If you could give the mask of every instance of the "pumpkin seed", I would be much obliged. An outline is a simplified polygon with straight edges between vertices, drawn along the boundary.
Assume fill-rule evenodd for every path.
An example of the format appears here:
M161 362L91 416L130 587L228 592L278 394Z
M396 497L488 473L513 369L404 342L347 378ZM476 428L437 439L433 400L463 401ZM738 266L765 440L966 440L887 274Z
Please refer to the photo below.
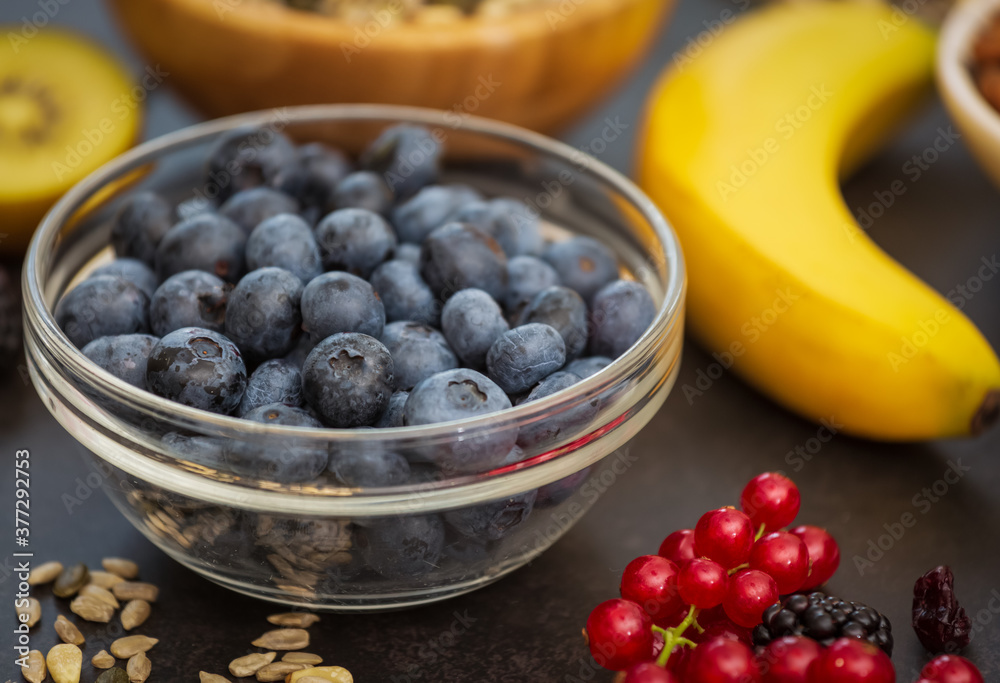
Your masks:
M130 630L144 623L150 615L151 609L150 605L147 601L138 599L129 601L123 608L120 616L122 625L125 630Z
M318 615L306 612L289 612L285 613L272 614L266 618L268 622L275 625L284 627L307 628L320 620Z
M79 596L91 596L109 605L114 609L118 609L120 605L118 601L112 593L107 589L98 586L91 583L82 587L78 593Z
M42 683L46 677L47 673L45 658L39 650L31 650L27 656L27 666L22 669L22 675L28 683Z
M49 674L55 683L79 683L82 666L82 651L74 644L60 644L51 648L46 656L46 664Z
M126 671L120 668L115 667L101 673L96 680L95 683L129 683L129 677Z
M276 652L269 652L267 653L252 653L233 660L229 665L229 670L232 675L238 677L246 677L254 675L259 669L272 662L276 656Z
M199 683L230 683L230 680L220 675L199 671Z
M315 666L322 663L322 657L315 654L304 652L288 652L281 657L282 661L303 664L309 666Z
M128 660L126 668L130 683L144 683L151 673L151 662L144 652L138 652Z
M288 683L353 683L353 677L349 671L339 666L326 666L306 669L292 673L287 679Z
M86 595L79 595L74 598L70 604L70 610L85 620L93 622L105 623L109 622L114 613L114 608L106 603L92 596Z
M103 649L94 656L91 661L92 665L96 668L103 669L108 669L114 666L116 659Z
M90 572L90 583L106 589L111 590L113 586L124 581L124 579L118 575L103 571L97 570Z
M65 616L60 614L57 618L54 627L55 631L63 642L79 646L85 644L85 639L83 635L75 624L68 620Z
M305 648L309 645L309 633L302 629L288 628L290 629L276 629L266 632L261 636L252 642L252 645L263 648L277 650L297 650Z
M17 600L15 607L19 622L27 624L28 628L32 628L41 619L41 606L39 601L34 598L29 598L25 601Z
M279 681L283 681L287 675L305 668L305 665L281 661L268 664L260 669L256 673L256 679L263 683Z
M85 564L80 563L64 569L56 579L52 590L54 595L63 598L69 598L76 594L89 580L89 571Z
M121 600L125 600L140 599L149 602L155 602L158 595L158 588L154 585L149 583L137 582L123 581L114 585L111 589L115 597Z
M31 569L27 581L29 585L35 586L47 584L55 580L63 572L63 564L57 561L50 561Z
M159 642L157 638L152 638L142 635L133 635L120 638L111 643L110 649L112 654L117 658L126 660L140 652L145 652L149 650Z
M102 565L103 569L124 579L133 579L137 577L139 572L138 565L133 561L122 558L111 557L102 559Z

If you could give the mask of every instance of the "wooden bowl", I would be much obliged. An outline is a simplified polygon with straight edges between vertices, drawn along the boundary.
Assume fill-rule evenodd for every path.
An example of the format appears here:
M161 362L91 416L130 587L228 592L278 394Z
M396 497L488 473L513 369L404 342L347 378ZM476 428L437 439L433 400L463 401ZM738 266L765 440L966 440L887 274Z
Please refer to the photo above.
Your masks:
M353 102L389 103L437 108L453 112L456 127L467 113L506 121L548 133L571 121L615 85L644 53L675 0L567 0L497 18L464 18L444 24L398 23L382 27L377 16L361 25L256 0L107 0L150 65L158 65L167 80L210 117L290 105Z

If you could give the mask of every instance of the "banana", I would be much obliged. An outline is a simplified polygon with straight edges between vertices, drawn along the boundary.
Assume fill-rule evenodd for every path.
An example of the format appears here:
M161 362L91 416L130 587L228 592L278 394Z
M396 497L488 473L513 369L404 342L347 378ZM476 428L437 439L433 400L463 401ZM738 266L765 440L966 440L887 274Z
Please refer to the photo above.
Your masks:
M920 440L975 434L1000 417L1000 363L984 337L960 311L878 248L853 218L841 195L838 181L866 159L929 92L935 41L929 29L879 3L850 0L844 2L780 3L752 13L731 24L696 56L673 64L654 90L647 107L639 152L638 182L666 214L678 233L689 268L688 321L693 334L724 363L775 400L814 421L834 419L846 433L881 440Z

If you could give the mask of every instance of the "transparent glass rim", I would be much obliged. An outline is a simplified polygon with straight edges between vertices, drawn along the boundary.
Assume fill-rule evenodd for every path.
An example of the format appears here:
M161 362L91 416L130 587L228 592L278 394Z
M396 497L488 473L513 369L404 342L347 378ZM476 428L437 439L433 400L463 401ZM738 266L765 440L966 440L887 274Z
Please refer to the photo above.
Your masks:
M663 253L646 256L660 260L666 271L666 288L654 321L630 349L599 372L574 385L573 389L510 408L498 414L428 425L363 430L290 427L248 423L240 418L216 414L182 405L137 388L98 368L72 344L57 324L45 300L40 261L55 248L60 231L79 208L112 181L159 160L162 155L202 142L231 129L265 126L274 121L274 109L231 116L198 124L147 141L96 170L66 193L48 212L30 242L22 274L26 322L63 371L75 377L99 376L101 390L109 397L153 414L171 415L216 431L350 444L365 441L391 442L446 438L460 431L483 430L499 422L512 426L548 412L572 405L582 396L595 395L629 376L656 354L659 344L681 321L686 275L681 248L671 226L649 198L624 175L578 149L518 126L468 115L457 129L507 142L541 154L579 163L582 155L587 165L579 172L590 175L625 198L655 233ZM337 104L291 107L280 109L284 125L374 122L406 122L455 129L444 111L391 105ZM180 466L160 462L156 464L181 470ZM231 482L214 482L221 486L239 487ZM151 460L148 456L136 453L135 458ZM409 487L398 487L397 494Z

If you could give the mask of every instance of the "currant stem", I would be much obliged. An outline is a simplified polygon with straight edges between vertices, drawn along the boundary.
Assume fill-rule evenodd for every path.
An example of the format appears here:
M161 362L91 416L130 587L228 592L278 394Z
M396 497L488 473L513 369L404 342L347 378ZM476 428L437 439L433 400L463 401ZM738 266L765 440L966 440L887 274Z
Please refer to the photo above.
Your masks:
M765 532L766 525L762 523L760 527L755 536L754 541L760 540L763 536Z
M696 647L696 643L688 639L683 637L684 632L693 625L697 628L699 632L705 631L697 622L696 618L699 610L692 604L685 618L676 627L669 629L664 629L655 625L652 628L654 632L661 632L664 636L664 646L656 662L658 666L665 667L675 646L679 645L687 647Z
M733 575L744 569L749 569L749 563L745 563L733 568L728 571L728 575L732 576Z

